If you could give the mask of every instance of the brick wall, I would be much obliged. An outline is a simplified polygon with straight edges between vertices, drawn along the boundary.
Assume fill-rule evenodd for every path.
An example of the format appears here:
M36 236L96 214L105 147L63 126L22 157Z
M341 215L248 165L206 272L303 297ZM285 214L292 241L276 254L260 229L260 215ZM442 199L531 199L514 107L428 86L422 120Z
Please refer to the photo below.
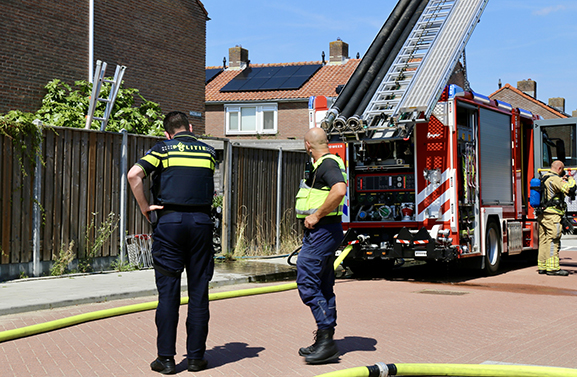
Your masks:
M278 138L282 139L293 138L301 139L305 136L303 135L309 130L308 99L304 102L279 103L279 110L278 118L279 124L279 131Z
M208 104L205 106L206 128L206 134L211 136L220 137L225 137L225 126L224 105L212 105Z
M196 0L128 0L122 2L95 0L94 58L108 63L107 76L112 76L117 64L125 65L124 86L137 88L144 98L159 103L164 113L174 110L204 112L204 81L206 29L206 15ZM72 85L75 80L88 79L88 26L89 0L77 1L69 0L42 2L21 0L4 3L0 15L0 38L2 45L0 52L0 113L15 109L34 112L40 105L46 83L54 78L58 78ZM204 133L204 119L190 119L201 128L196 133Z
M40 107L42 98L45 93L44 87L51 79L58 78L72 85L75 80L88 79L88 0L84 7L71 0L53 1L39 1L22 0L18 1L3 1L0 14L0 114L10 110L35 111Z
M282 102L278 103L278 119L279 129L277 134L269 136L263 134L260 139L287 139L291 138L302 139L304 135L309 128L308 121L308 100L305 102ZM225 135L225 124L224 105L206 104L206 134L218 137L227 137L231 139L255 139L257 135L237 136L229 136Z

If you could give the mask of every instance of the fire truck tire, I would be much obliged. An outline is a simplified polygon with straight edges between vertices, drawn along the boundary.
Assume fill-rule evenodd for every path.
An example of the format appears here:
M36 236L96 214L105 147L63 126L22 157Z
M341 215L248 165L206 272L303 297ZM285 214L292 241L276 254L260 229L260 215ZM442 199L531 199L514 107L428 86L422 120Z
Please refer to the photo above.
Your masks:
M501 258L502 248L501 233L498 225L495 221L491 220L487 222L487 226L485 240L485 272L489 275L495 275L498 271Z

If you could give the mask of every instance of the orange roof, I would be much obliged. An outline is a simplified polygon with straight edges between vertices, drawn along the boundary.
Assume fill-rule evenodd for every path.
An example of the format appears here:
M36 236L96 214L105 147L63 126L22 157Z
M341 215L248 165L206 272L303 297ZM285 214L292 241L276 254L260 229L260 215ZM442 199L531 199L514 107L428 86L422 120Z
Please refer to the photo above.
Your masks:
M534 98L518 89L507 83L499 89L490 95L489 98L491 98L498 93L506 89L512 90L513 92L534 103L539 106L544 108L548 111L557 115L561 118L567 118L566 114L560 112L554 108L543 102Z
M206 102L237 102L291 99L307 99L311 96L321 96L334 97L337 95L335 90L338 85L344 85L355 70L361 59L349 59L346 63L335 65L326 65L320 68L300 89L294 90L245 91L233 92L220 92L220 89L242 71L238 70L226 70L222 72L206 85L205 94L205 98ZM301 65L322 64L318 62L281 63L279 64L251 64L250 67L267 67L284 66ZM221 67L205 67L208 69Z

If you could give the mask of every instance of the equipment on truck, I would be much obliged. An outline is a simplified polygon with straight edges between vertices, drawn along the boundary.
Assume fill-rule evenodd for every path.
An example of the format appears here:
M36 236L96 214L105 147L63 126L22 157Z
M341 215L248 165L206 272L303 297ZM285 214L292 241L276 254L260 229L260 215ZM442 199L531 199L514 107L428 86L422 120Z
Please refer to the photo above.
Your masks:
M530 176L536 176L544 159L537 156L542 138L534 134L534 122L539 118L529 112L447 83L488 0L400 0L346 85L328 111L320 126L329 134L331 152L342 157L346 164L349 180L342 225L348 232L346 241L360 239L344 262L353 271L374 266L378 260L383 268L394 266L395 261L414 258L429 261L464 261L483 269L489 274L497 272L502 254L511 255L538 248L536 215L529 205Z

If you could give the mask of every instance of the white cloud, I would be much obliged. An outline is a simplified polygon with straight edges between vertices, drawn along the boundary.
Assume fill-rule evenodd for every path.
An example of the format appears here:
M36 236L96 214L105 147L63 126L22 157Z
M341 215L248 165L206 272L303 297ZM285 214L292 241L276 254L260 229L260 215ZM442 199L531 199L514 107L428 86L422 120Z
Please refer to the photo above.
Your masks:
M552 13L567 10L566 6L562 5L557 5L555 6L551 6L543 8L533 11L533 14L539 16L546 16Z

